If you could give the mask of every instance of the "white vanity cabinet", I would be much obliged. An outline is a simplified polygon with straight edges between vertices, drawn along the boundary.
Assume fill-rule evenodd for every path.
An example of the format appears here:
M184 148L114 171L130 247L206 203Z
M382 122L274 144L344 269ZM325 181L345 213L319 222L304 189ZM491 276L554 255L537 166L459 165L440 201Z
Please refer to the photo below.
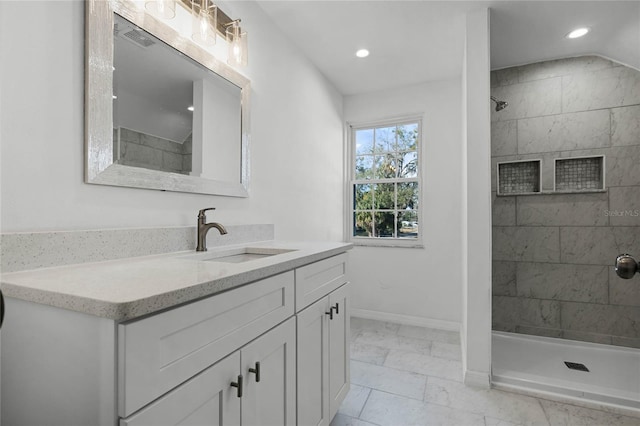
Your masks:
M254 425L287 425L291 426L295 424L295 320L291 318L234 353L233 353L130 417L121 420L120 426L157 426L190 425L225 426Z
M219 293L126 321L121 321L15 298L7 298L7 315L2 332L2 424L21 425L161 426L165 425L284 426L329 424L349 389L349 304L346 271L347 256L343 253L302 265Z
M298 399L298 426L328 426L350 388L349 371L349 342L350 338L348 285L346 277L346 255L340 255L296 270L296 300L301 300L300 295L314 294L322 297L309 305L297 306L297 337L298 359L297 365ZM318 291L319 287L325 291Z

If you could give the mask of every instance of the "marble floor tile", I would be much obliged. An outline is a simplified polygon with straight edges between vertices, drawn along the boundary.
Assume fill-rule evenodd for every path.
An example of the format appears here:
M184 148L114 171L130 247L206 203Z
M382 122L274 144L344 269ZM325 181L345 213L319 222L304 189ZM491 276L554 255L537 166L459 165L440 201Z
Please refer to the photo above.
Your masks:
M475 389L462 384L462 366L458 360L461 352L458 333L446 331L394 324L379 321L352 319L357 334L352 334L351 390L330 426L391 426L436 425L464 426L471 425L494 426L556 425L579 426L640 425L640 418L627 417L602 411L574 406L498 390ZM402 342L405 348L419 348L426 343L431 345L431 355L427 355L385 346ZM380 337L381 341L369 344L374 337ZM365 336L357 343L360 336Z
M357 343L378 346L389 349L393 349L401 351L413 352L422 354L429 355L431 351L431 341L405 337L385 332L363 330L355 341Z
M431 352L431 356L441 358L460 361L461 359L461 346L458 344L454 344L439 342L432 342Z
M522 424L520 423L513 423L505 420L492 418L490 417L485 416L485 425L488 426L519 426Z
M350 355L352 360L355 360L369 363L379 365L383 364L390 349L383 347L358 342L352 338Z
M592 409L545 400L539 400L548 417L551 426L580 426L584 425L611 426L636 426L640 425L640 418L634 417L629 417Z
M373 390L361 415L361 419L377 423L383 426L428 426L432 425L485 426L483 416L464 411L401 397Z
M396 333L400 327L400 324L393 323L375 320L352 317L350 323L352 333L355 329L355 331L367 330L374 331L387 331L392 333Z
M352 417L338 413L333 419L329 426L380 426L377 424L368 422Z
M395 394L410 398L422 400L427 379L425 375L407 371L355 361L351 361L351 382L354 384Z
M457 382L429 377L426 387L424 401L445 406L456 409L463 409L470 412L518 424L529 425L548 425L544 411L536 398L505 392L493 389L489 390L473 388Z
M462 369L461 362L453 360L434 357L420 354L391 350L383 366L419 374L448 379L458 381L462 381Z
M338 411L340 413L352 417L358 418L370 393L371 389L353 384L351 384L351 388L340 407Z
M460 343L460 337L459 332L435 329L408 325L401 325L398 330L397 334L404 337L414 338L426 340L437 341L447 343Z

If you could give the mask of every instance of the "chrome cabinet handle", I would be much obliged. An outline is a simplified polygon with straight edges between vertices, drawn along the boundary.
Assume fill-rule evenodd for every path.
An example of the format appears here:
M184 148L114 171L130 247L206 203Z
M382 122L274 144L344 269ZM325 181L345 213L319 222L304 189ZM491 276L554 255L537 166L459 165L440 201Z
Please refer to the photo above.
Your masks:
M237 382L231 382L231 387L236 387L237 389L237 397L240 398L243 396L243 377L242 375L238 375L237 380Z
M256 362L255 364L255 368L249 368L248 372L256 374L255 375L255 380L256 382L260 382L260 362Z

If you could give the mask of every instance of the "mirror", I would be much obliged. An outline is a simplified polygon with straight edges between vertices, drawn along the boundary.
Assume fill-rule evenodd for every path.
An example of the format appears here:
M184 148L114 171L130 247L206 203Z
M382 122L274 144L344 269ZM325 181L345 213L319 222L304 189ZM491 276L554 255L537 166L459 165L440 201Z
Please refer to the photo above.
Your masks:
M162 22L136 8L135 3L127 1L110 2L88 2L86 16L86 148L85 181L89 183L243 197L248 196L249 95L250 87L247 79Z

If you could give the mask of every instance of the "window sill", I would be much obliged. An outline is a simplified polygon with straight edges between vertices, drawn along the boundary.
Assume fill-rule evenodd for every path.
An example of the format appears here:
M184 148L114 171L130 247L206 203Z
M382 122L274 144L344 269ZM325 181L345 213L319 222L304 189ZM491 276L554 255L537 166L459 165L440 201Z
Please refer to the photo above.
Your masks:
M351 238L349 241L355 246L370 247L393 248L408 248L423 249L424 247L422 241L418 240L411 240L409 241L401 239L390 239L386 240L362 238Z

